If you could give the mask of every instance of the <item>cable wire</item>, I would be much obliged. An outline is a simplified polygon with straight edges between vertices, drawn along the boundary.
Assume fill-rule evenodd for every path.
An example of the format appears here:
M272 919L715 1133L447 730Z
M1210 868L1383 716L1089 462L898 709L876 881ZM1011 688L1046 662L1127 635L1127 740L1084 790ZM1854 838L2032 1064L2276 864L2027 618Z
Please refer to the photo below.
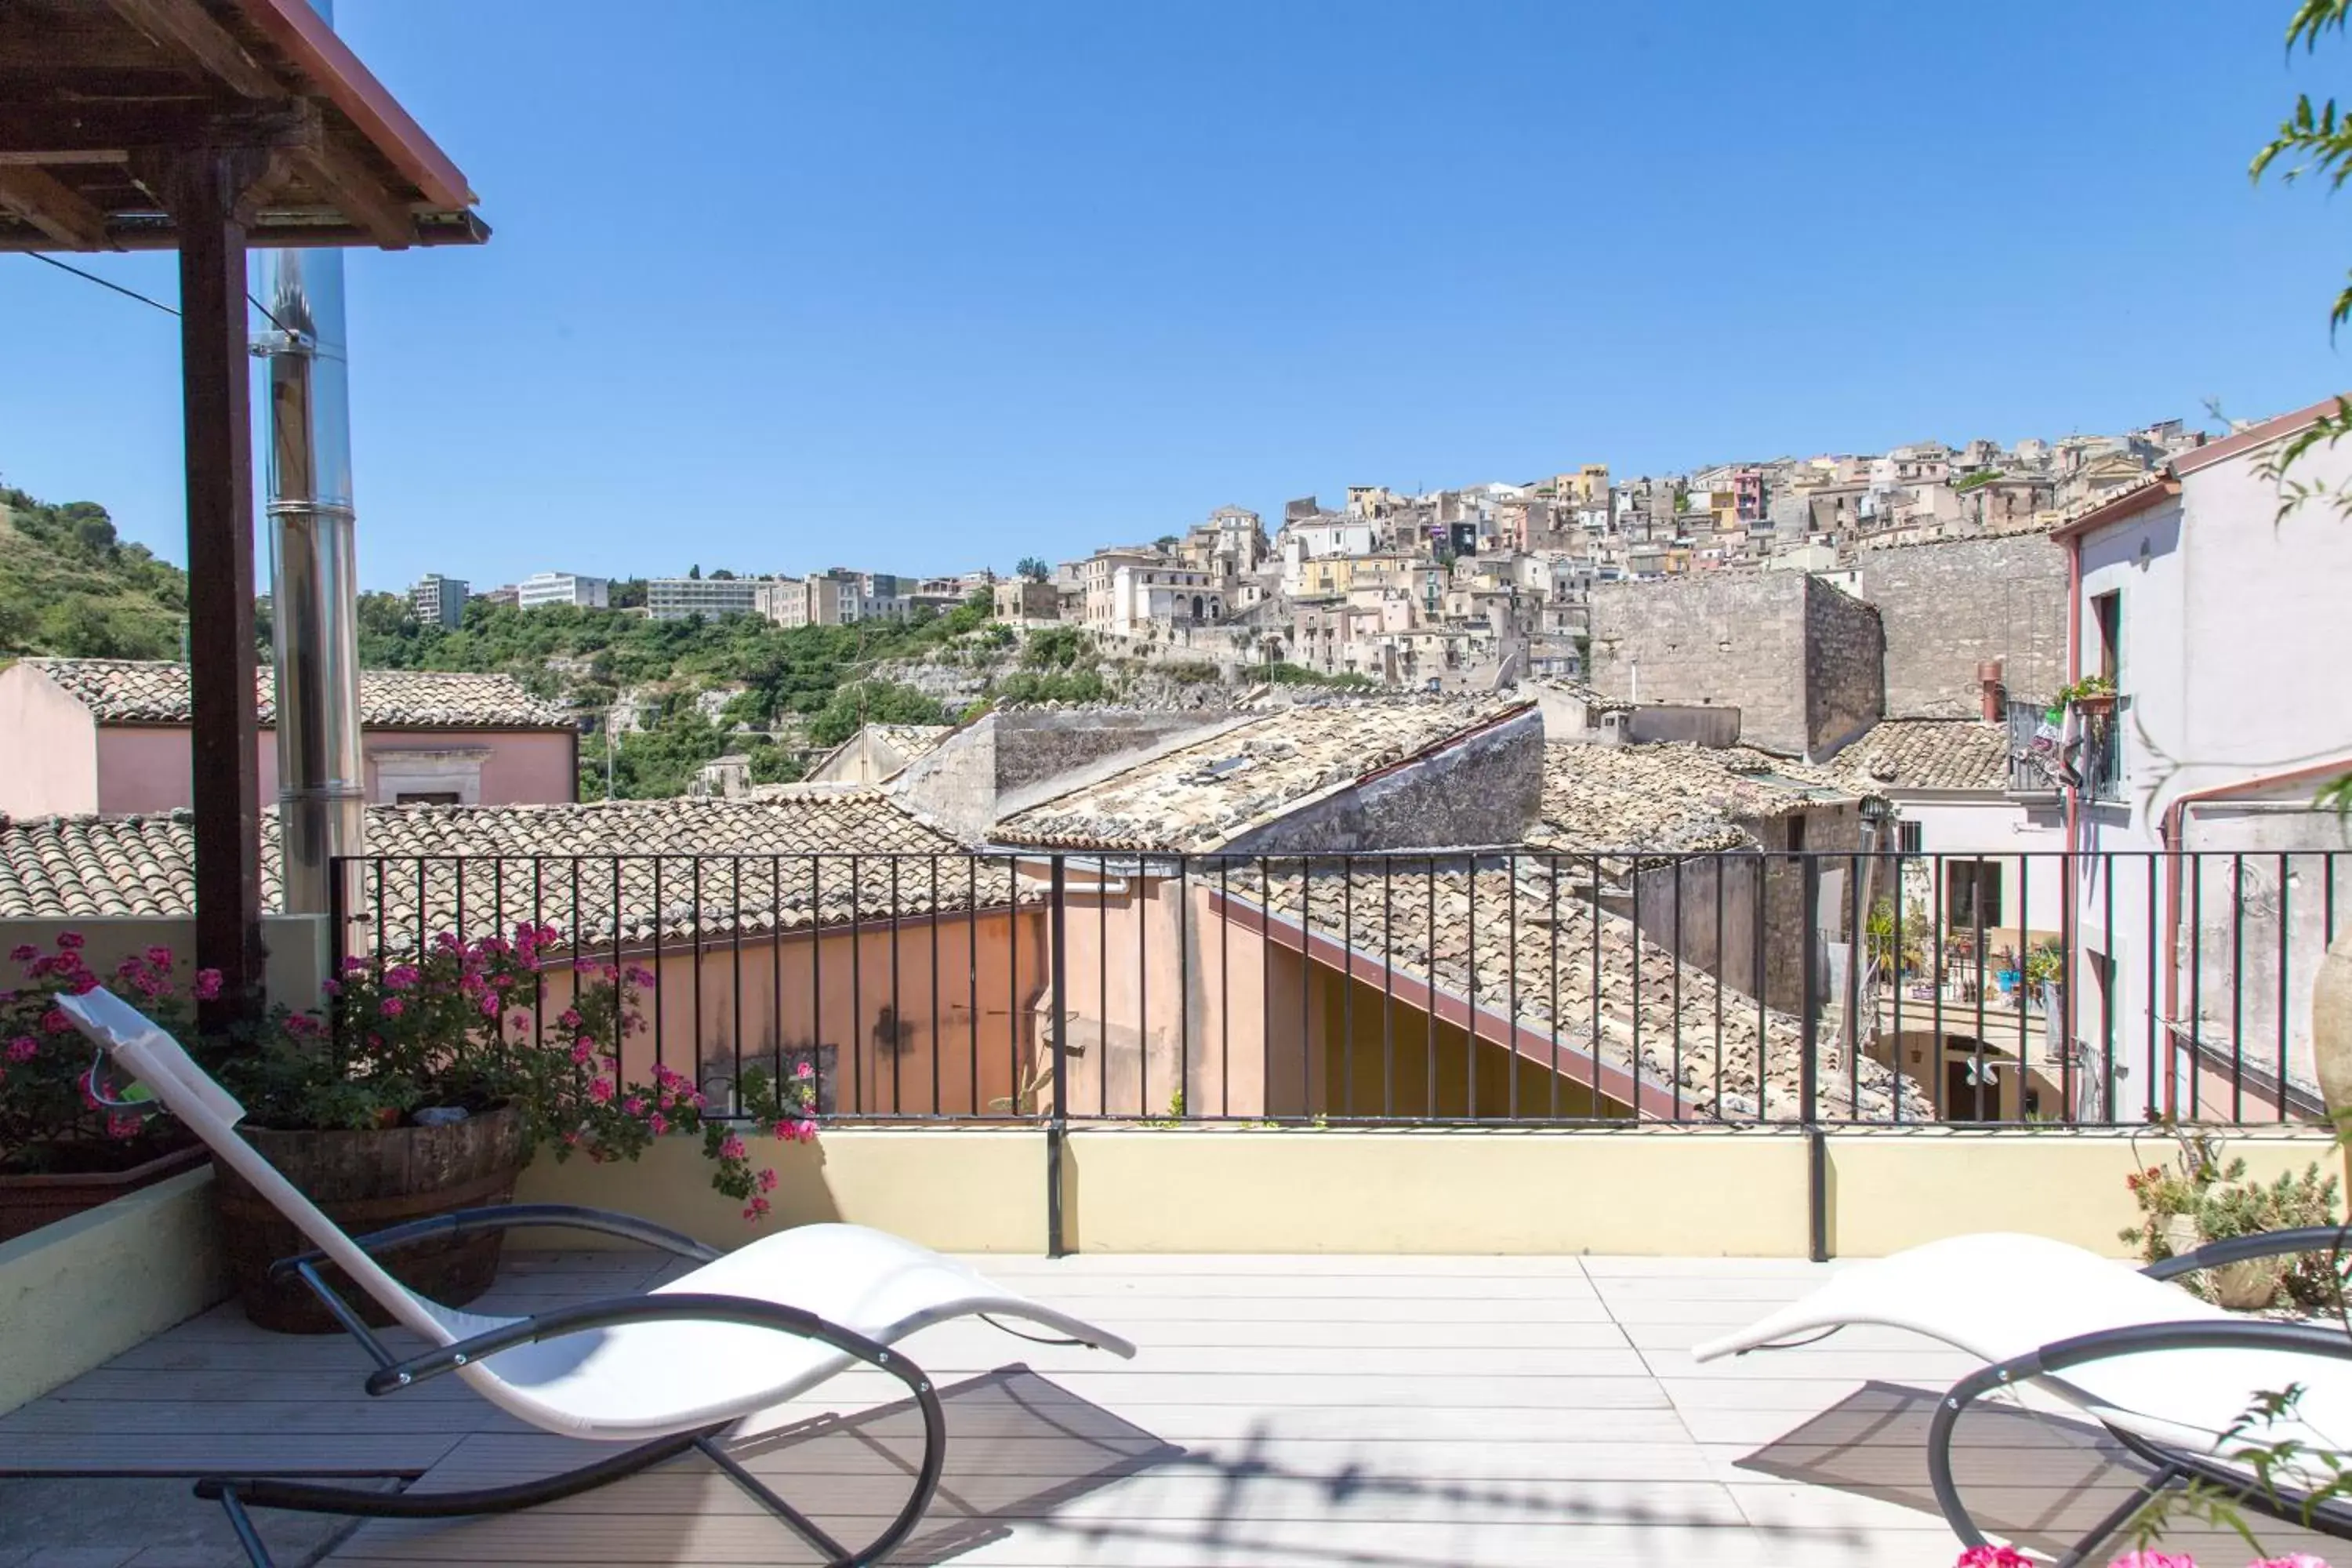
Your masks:
M178 310L145 295L42 253L24 252L31 258L177 318L181 313Z
M182 314L180 310L141 293L40 252L23 252L31 258L177 318ZM250 305L280 331L291 332L251 291L247 291L245 297Z

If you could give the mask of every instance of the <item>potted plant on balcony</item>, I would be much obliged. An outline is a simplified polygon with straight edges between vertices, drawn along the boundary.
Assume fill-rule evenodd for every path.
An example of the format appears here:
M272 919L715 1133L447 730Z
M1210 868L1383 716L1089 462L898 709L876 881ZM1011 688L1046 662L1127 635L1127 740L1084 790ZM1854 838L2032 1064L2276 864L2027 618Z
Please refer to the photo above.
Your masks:
M623 1043L645 1027L637 1001L653 974L586 959L569 963L572 983L561 1007L538 1005L560 934L551 926L520 926L512 935L465 942L446 932L413 959L378 965L347 959L320 1014L278 1010L254 1041L199 1047L210 1067L247 1109L244 1131L258 1151L344 1227L360 1232L454 1209L507 1201L521 1167L538 1149L602 1161L634 1158L665 1133L700 1134L717 1190L742 1202L747 1219L766 1215L776 1174L752 1165L742 1136L705 1110L703 1097L687 1075L656 1064L647 1083L623 1079ZM215 1191L232 1279L252 1321L285 1331L331 1331L336 1325L299 1280L269 1279L269 1264L306 1247L297 1231L233 1172L218 1169ZM475 1299L496 1277L500 1237L495 1233L398 1251L386 1263L412 1289L455 1306ZM814 1138L810 1083L747 1069L732 1111L796 1141Z
M2116 692L2113 680L2105 675L2090 675L2061 689L2056 698L2060 707L2071 707L2087 721L2102 721L2113 714L2116 702Z
M109 987L169 1025L184 1023L185 1008L171 949L158 945L125 958L105 980L89 968L82 935L67 931L50 950L21 944L10 955L22 972L16 987L0 991L0 1242L198 1166L205 1156L200 1146L177 1125L110 1112L96 1104L86 1087L93 1052L54 1005L57 994ZM219 984L218 975L200 973L194 980L199 994Z

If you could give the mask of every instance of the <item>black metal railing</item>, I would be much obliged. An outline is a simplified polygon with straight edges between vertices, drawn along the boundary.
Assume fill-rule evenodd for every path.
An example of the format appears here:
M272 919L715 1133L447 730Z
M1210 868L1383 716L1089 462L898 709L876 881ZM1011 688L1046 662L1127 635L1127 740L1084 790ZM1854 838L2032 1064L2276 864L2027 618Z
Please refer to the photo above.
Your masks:
M528 922L563 933L532 1005L551 1019L582 975L634 974L642 1019L623 1069L688 1071L719 1102L750 1067L809 1073L821 1114L835 1121L1622 1125L1645 1121L1751 1124L2137 1123L2157 1113L2242 1123L2303 1120L2320 1113L2309 1063L2309 994L2352 861L2333 852L1895 854L1820 849L1676 854L1537 852L1162 856L1063 853L365 856L344 863L334 921L351 960L384 964L449 932L468 940Z

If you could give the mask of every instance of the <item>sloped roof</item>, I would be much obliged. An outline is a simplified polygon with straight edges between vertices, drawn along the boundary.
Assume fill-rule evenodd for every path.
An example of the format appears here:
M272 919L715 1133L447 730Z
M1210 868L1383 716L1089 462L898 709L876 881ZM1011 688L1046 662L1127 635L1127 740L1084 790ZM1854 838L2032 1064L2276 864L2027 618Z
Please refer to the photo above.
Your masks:
M1549 861L1454 858L1391 860L1371 868L1324 867L1303 875L1246 867L1230 876L1231 896L1266 905L1275 917L1308 929L1409 978L1476 1005L1549 1040L1556 1020L1562 1050L1584 1053L1622 1072L1633 1072L1637 1051L1644 1117L1800 1120L1802 1037L1797 1018L1773 1009L1759 1015L1758 1005L1644 936L1625 918L1595 907L1565 866L1555 881ZM1824 1030L1817 1044L1821 1117L1885 1122L1896 1115L1896 1072L1867 1056L1850 1066L1835 1030ZM1903 1120L1933 1120L1933 1100L1916 1080L1905 1077L1900 1093Z
M1204 740L1160 753L1127 770L1017 812L997 824L991 837L998 842L1057 847L1197 852L1211 850L1321 795L1461 739L1532 706L1519 700L1383 700L1287 707L1222 729Z
M2002 791L2008 787L2011 750L2007 726L1977 719L1908 718L1883 721L1841 752L1833 763L1837 773L1861 789Z
M870 787L808 786L751 801L693 798L527 806L370 806L366 852L382 862L361 866L356 912L373 920L380 889L386 944L397 950L461 924L470 935L539 919L590 941L650 941L657 926L666 940L806 928L814 911L823 923L929 910L935 865L941 910L1004 904L1012 888L1002 865L971 865L955 842L928 826L898 799ZM177 811L134 816L72 816L0 823L0 918L185 917L194 911L193 814ZM277 909L282 899L278 816L265 812L261 829L265 908Z
M955 725L899 725L866 723L811 764L807 772L814 776L865 742L888 750L899 758L899 769L936 750Z
M1673 853L1758 847L1757 841L1738 819L1775 818L1817 804L1854 799L1853 787L1829 771L1747 747L1710 748L1687 743L1612 744L1548 743L1540 821L1528 835L1531 846L1567 850Z
M570 729L573 725L562 709L535 698L510 675L412 670L369 670L360 673L361 721L367 727L413 729ZM192 695L188 665L173 661L37 658L21 661L40 671L88 708L100 723L184 724L191 721ZM266 666L257 671L257 706L260 723L275 723L275 671Z

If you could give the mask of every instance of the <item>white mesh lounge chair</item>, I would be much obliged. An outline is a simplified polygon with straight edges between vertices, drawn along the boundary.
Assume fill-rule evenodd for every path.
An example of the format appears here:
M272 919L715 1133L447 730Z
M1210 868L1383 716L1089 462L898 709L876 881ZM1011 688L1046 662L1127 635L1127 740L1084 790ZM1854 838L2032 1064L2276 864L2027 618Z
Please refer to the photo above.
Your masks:
M930 1380L893 1345L920 1329L961 1317L1024 1321L1069 1342L1132 1357L1135 1348L1122 1338L993 1285L965 1266L888 1234L848 1224L812 1225L778 1233L724 1255L685 1236L624 1215L565 1205L520 1205L457 1212L354 1238L344 1234L234 1131L244 1109L150 1020L107 992L60 999L79 1029L303 1231L318 1250L277 1266L303 1279L379 1364L364 1386L380 1395L452 1372L497 1407L553 1434L625 1447L560 1475L525 1483L455 1491L383 1493L272 1478L205 1478L197 1494L219 1500L257 1568L270 1562L246 1510L256 1507L374 1517L441 1518L507 1511L580 1493L696 1448L835 1565L878 1563L917 1525L939 1481L947 1443L943 1414ZM721 1444L747 1417L793 1398L861 1362L902 1383L925 1420L924 1455L905 1507L875 1541L846 1547L745 1469ZM565 1307L521 1319L455 1311L412 1293L375 1262L376 1256L422 1240L518 1226L574 1227L654 1246L702 1265L651 1292ZM430 1348L404 1361L392 1354L317 1272L330 1262Z
M2231 1457L2250 1446L2292 1441L2339 1455L2352 1448L2352 1341L2340 1327L2238 1317L2166 1282L2194 1271L2255 1258L2337 1251L2346 1232L2321 1226L2233 1238L2140 1269L2049 1238L2000 1233L1950 1238L1840 1269L1820 1289L1737 1332L1696 1346L1698 1362L1811 1342L1854 1324L1905 1328L1967 1352L1988 1363L1946 1393L1930 1425L1927 1468L1939 1509L1966 1546L1986 1543L1953 1483L1951 1444L1959 1416L1976 1400L1997 1389L2035 1390L2096 1422L2150 1468L2144 1485L2058 1560L2063 1565L2084 1561L2152 1495L2179 1480L2196 1478L2238 1494L2246 1506L2339 1537L2352 1537L2352 1509L2332 1500L2306 1506L2307 1494L2333 1474L2314 1462L2284 1465L2267 1489ZM2242 1430L2242 1421L2260 1394L2303 1390L2286 1418Z

